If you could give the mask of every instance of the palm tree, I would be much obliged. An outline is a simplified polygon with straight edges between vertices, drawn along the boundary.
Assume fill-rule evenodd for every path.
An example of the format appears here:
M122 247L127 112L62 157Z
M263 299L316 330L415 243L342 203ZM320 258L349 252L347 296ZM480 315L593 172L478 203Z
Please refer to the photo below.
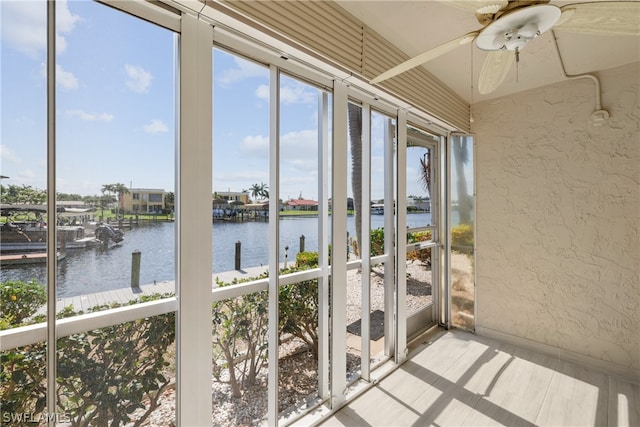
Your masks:
M269 198L269 194L268 187L266 184L261 184L263 188L260 194L262 198L268 199Z
M356 248L358 248L361 241L362 232L361 228L362 198L362 109L357 105L350 103L348 105L348 123L352 161L352 189L354 204L354 218L356 233Z
M257 199L258 197L267 198L269 197L268 186L265 184L261 182L260 184L254 183L249 190L251 194L252 198Z
M113 192L117 194L118 198L118 203L116 211L117 218L119 215L119 209L122 208L124 214L124 204L123 195L129 193L129 189L124 184L120 183L115 183L117 184L113 184Z
M114 193L114 189L113 184L104 184L101 189L102 197L102 204L101 202L102 212L104 208L106 205L107 207L110 202L110 196ZM101 215L102 217L103 215L103 211Z
M470 224L472 221L472 198L468 191L464 165L469 161L467 142L467 138L463 137L457 137L452 140L453 150L453 154L456 172L458 201L459 220L461 224Z
M103 194L108 193L112 193L113 191L113 184L106 184L102 185L101 191Z
M116 206L116 217L119 217L119 208L123 206L123 195L129 193L129 189L124 184L120 183L114 184L104 184L101 189L102 194L104 199L106 195L113 196L117 195L117 200L118 204Z
M427 194L430 199L431 195L431 152L428 148L426 152L420 160L421 178L420 179Z

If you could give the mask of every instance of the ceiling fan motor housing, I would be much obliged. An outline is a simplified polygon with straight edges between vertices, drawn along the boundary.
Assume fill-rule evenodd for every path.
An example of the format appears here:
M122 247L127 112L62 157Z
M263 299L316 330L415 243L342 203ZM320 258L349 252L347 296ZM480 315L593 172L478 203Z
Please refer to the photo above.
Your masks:
M530 41L550 29L557 22L561 15L561 11L558 7L551 5L536 5L518 9L504 15L484 28L476 39L476 43L477 47L483 50L492 51L504 50L519 51Z
M497 35L494 40L495 45L502 43L501 50L507 49L513 51L520 50L531 40L541 34L536 23L527 23L521 29L515 28L507 31L501 35Z

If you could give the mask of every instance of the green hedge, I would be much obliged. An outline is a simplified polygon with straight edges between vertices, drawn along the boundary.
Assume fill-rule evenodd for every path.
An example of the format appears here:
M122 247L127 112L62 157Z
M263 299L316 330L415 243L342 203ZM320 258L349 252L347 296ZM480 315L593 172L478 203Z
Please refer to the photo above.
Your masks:
M68 415L73 426L96 425L121 425L132 422L130 415L137 409L144 408L142 415L133 425L137 425L144 421L155 408L162 393L170 385L168 348L175 340L175 317L173 312L146 318L59 338L56 343L57 351L57 388L58 406L54 411ZM11 415L29 413L38 415L44 410L46 399L46 343L40 342L0 353L0 398L2 402L2 419L11 419ZM2 316L5 327L16 327L31 323L38 319L35 314L45 301L43 286L34 282L5 282L0 287L2 294ZM59 319L85 313L67 307L58 314ZM130 305L170 296L157 294L130 301ZM90 312L114 308L120 304L93 307Z

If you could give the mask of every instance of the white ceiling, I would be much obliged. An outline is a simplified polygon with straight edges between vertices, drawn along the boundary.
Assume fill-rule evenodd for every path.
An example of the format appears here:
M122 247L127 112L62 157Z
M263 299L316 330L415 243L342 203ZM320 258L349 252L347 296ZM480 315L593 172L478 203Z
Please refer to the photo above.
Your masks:
M421 0L416 1L336 0L338 4L411 57L417 55L469 32L482 28L472 13L452 6L443 1ZM462 46L423 65L430 72L470 103L474 103L562 81L564 77L553 39L553 31L548 31L528 44L521 53L518 68L514 64L505 80L495 92L481 96L477 91L477 81L486 53L475 47L473 43ZM591 73L640 61L640 36L609 36L571 33L559 30L554 30L567 74ZM577 2L552 0L550 4L561 6ZM597 0L580 0L581 4ZM474 89L472 94L472 81Z

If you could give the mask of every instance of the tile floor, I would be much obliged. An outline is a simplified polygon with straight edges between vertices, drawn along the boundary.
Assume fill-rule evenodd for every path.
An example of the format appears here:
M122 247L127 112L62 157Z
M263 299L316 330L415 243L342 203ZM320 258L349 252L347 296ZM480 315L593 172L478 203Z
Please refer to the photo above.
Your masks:
M483 426L496 425L519 426L640 426L640 386L589 368L548 356L461 331L440 331L414 350L410 360L320 425L325 426Z

